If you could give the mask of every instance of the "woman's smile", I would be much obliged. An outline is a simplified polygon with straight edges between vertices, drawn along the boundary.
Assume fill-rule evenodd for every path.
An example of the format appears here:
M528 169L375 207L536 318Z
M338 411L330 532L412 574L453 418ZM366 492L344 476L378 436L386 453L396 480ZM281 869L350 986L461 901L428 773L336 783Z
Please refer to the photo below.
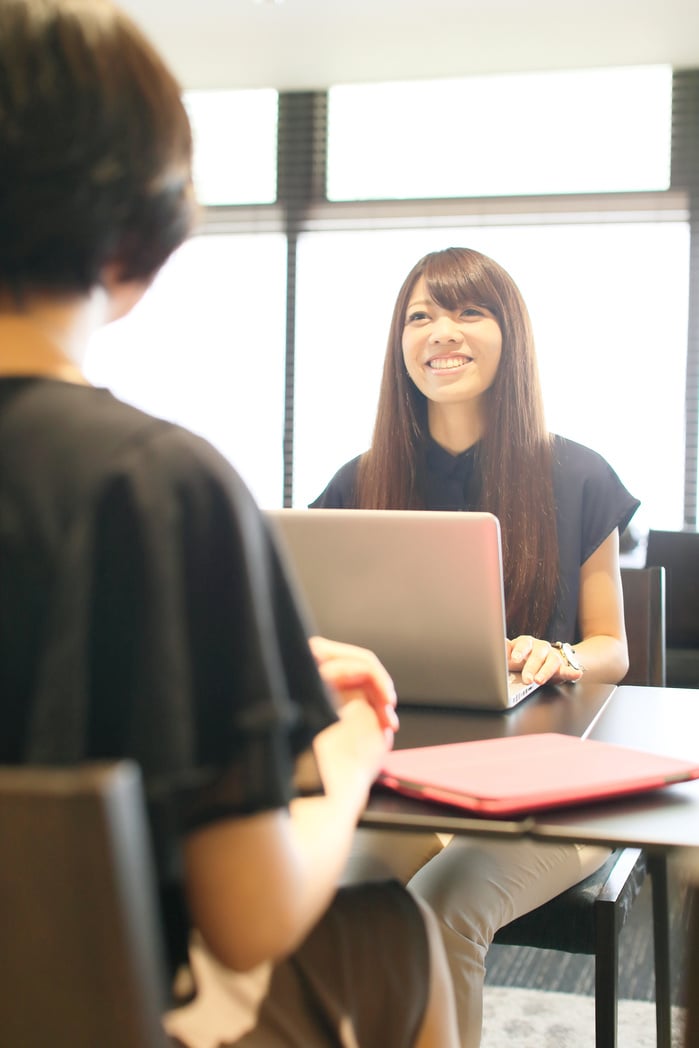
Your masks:
M426 366L432 370L445 372L454 371L462 368L472 362L473 358L468 356L460 355L452 355L448 356L440 356L429 359Z

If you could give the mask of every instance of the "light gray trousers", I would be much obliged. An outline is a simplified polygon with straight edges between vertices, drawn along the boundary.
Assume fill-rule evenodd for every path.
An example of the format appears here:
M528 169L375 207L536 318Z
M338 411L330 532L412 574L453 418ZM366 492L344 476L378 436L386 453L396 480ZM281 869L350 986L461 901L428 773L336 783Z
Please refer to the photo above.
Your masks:
M395 876L430 904L439 919L453 980L462 1048L476 1048L480 1045L486 953L497 930L517 917L532 910L583 879L605 862L610 851L593 846L544 844L534 841L467 837L446 837L429 833L384 832L371 829L358 829L343 880L347 883Z

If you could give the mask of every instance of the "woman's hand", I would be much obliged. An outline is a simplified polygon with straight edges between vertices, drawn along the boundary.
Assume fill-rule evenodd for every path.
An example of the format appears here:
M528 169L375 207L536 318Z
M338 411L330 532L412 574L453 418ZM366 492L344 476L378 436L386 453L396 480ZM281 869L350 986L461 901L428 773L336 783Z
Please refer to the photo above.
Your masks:
M393 731L380 725L374 711L363 699L355 699L342 706L339 712L339 720L316 735L313 741L313 748L325 794L343 805L348 804L356 815L363 809L370 788L381 768L386 754L393 745Z
M574 669L568 662L562 652L547 641L524 635L507 641L508 666L511 671L521 673L523 683L528 684L534 682L538 684L570 682L578 681L583 676L583 671Z
M327 639L316 636L310 638L309 643L322 678L333 690L342 706L357 698L362 698L373 708L382 729L395 733L398 729L399 724L395 709L397 701L395 689L391 677L376 655L368 649Z

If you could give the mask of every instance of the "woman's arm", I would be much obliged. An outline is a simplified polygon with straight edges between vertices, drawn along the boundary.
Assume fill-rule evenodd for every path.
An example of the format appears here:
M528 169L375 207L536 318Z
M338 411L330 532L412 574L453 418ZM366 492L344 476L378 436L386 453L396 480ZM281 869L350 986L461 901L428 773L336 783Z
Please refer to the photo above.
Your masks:
M585 670L586 679L608 683L615 683L622 679L628 670L628 650L625 629L622 588L619 561L619 534L616 528L581 567L581 580L578 613L581 636L575 646L576 652Z
M574 644L576 656L582 666L586 679L608 683L615 683L622 679L628 669L628 654L624 622L623 601L619 563L619 534L616 528L581 567L578 613L581 634ZM556 683L578 680L583 674L569 666L562 654L547 641L522 635L508 642L509 663L511 670L521 670L523 680Z
M314 741L314 751L325 790L324 795L294 799L288 812L281 810L218 822L189 834L184 845L187 893L193 921L220 962L236 970L246 970L264 961L280 958L294 949L331 902L347 859L356 823L392 738L367 702L359 698L341 707L339 720L320 733Z

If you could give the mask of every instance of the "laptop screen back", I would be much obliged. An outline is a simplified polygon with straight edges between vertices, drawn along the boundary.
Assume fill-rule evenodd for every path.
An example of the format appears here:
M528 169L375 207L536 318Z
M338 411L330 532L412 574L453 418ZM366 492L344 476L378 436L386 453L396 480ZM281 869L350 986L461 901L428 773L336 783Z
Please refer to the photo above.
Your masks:
M506 634L499 521L492 514L419 511L285 509L265 511L288 554L291 573L306 605L309 630L331 638L360 645L374 650L393 677L400 703L502 709L510 707L505 639Z

